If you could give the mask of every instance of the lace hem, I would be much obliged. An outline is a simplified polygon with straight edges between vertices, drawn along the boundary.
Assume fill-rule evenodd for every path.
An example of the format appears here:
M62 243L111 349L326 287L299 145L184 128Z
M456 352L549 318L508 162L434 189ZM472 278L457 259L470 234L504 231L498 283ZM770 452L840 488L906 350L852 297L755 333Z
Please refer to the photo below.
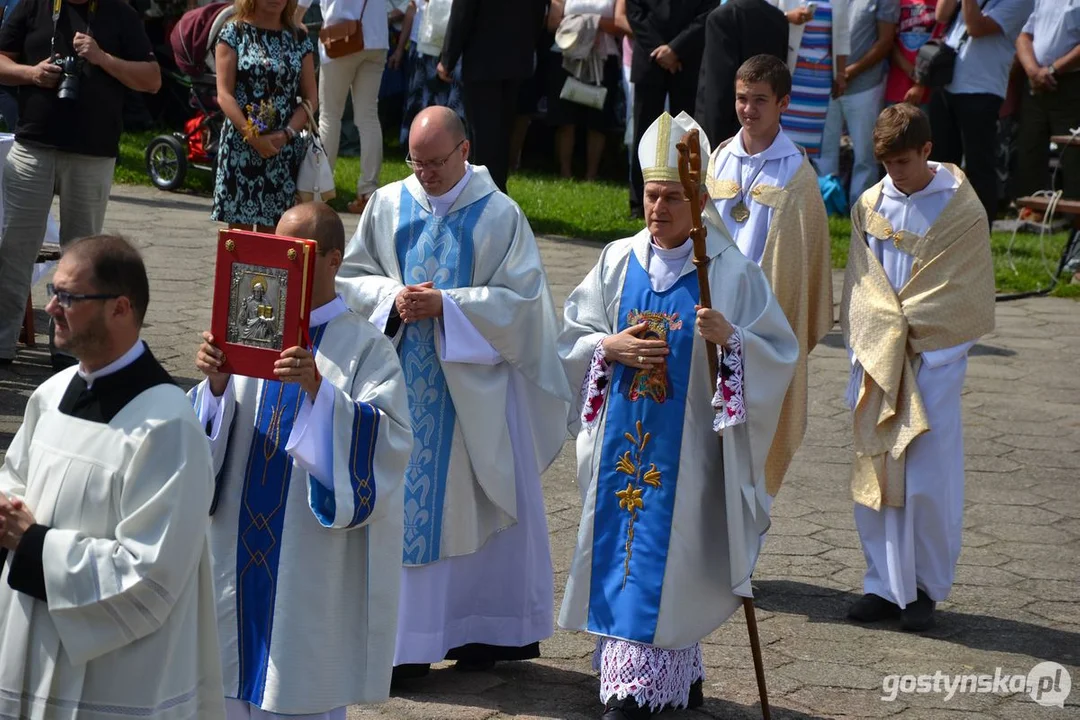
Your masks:
M716 413L713 424L713 430L718 433L726 429L746 422L746 411L744 401L744 362L742 329L737 327L725 347L718 347L719 363L719 374L716 391L712 401Z
M593 665L600 674L600 699L603 704L613 697L621 701L631 696L641 706L657 712L665 706L684 708L688 706L690 686L705 677L703 658L700 644L681 650L670 650L612 638L603 637L598 639Z
M591 431L596 425L604 402L612 371L612 365L606 359L601 339L597 344L587 373L582 386L581 393L583 405L581 420L585 429Z

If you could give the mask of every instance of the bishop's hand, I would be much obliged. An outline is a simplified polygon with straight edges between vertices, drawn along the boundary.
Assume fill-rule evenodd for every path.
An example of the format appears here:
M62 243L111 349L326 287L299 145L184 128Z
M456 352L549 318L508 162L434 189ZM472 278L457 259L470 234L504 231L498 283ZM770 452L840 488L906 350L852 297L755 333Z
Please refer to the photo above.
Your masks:
M656 339L644 339L640 337L648 328L648 322L642 322L627 328L620 333L608 336L602 342L606 360L610 362L616 362L626 366L642 369L648 369L663 364L670 351L665 341Z
M725 346L734 333L734 328L727 320L722 313L714 309L695 306L697 313L696 323L699 334L706 340L718 346Z
M228 385L230 375L220 371L220 367L225 361L225 354L214 343L214 337L209 331L203 331L202 336L203 341L196 355L195 362L196 367L207 377L211 392L216 397L221 397Z
M6 496L0 492L0 547L12 551L16 550L26 530L36 522L34 517L23 501L17 498Z

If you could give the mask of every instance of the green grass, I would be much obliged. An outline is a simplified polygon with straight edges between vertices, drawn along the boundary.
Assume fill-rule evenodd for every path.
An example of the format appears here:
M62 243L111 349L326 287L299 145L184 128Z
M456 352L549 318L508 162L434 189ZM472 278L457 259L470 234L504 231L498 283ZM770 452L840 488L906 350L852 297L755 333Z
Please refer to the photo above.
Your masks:
M534 173L516 173L509 180L509 193L521 206L535 232L603 242L635 234L642 226L641 222L628 216L628 196L625 184L608 182L587 183ZM1010 233L995 233L991 236L998 292L1025 292L1039 289L1049 284L1049 276L1044 266L1043 255L1054 270L1068 237L1065 232L1048 236L1044 244L1036 234L1019 234L1009 254ZM122 138L115 178L116 183L149 185L144 156L146 146L156 133L126 133ZM330 204L340 212L354 196L359 170L359 158L342 156L339 160L336 176L337 197ZM831 256L834 268L843 268L846 264L850 234L850 220L833 216L830 220ZM379 185L402 179L410 173L399 147L386 147ZM209 172L189 169L184 192L210 194L213 189L213 178ZM1080 286L1069 286L1066 280L1053 291L1055 296L1080 297Z

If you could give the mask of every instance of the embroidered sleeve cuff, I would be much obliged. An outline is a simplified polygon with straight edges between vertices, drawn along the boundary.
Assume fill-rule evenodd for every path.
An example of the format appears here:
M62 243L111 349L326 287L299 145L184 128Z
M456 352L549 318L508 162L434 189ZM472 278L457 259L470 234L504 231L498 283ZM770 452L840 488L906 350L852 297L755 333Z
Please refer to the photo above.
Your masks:
M581 391L583 407L581 419L584 427L588 430L592 430L596 423L604 403L612 371L612 364L607 361L602 340L596 346Z
M46 526L36 524L30 526L23 535L12 558L8 581L9 586L13 589L43 601L47 601L46 589L43 566L43 550L45 537L50 528Z
M734 332L725 347L718 347L719 373L716 390L713 400L713 406L716 411L713 426L714 431L718 433L726 429L746 422L743 383L744 372L743 353L743 338L741 328L735 327Z

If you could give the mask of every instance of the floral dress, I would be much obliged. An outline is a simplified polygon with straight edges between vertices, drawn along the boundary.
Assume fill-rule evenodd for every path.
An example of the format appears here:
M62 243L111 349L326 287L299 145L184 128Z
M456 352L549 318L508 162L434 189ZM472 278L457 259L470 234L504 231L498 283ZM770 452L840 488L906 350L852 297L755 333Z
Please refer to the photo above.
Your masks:
M278 31L260 29L246 23L230 22L222 30L217 41L234 49L237 54L237 66L234 96L244 114L251 119L257 115L263 120L267 132L284 128L298 105L302 62L305 56L314 52L313 44L305 32L286 29ZM244 140L242 132L227 120L223 126L218 157L212 219L228 223L273 226L294 203L297 175L305 148L304 141L298 137L284 145L276 156L265 160Z

